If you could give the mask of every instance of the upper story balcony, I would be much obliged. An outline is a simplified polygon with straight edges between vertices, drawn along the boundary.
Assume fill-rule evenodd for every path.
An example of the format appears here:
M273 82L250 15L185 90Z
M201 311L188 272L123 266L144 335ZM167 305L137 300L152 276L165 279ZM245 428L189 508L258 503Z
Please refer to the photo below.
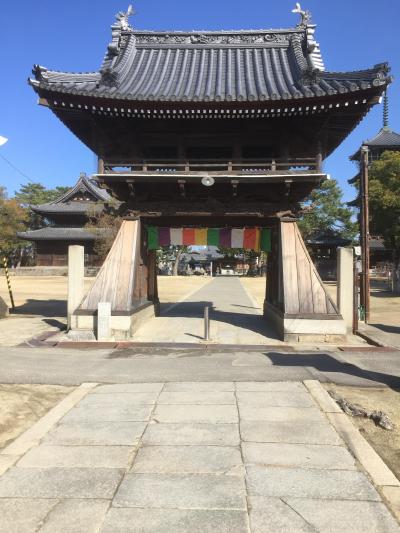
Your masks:
M112 175L125 176L136 175L140 176L149 175L163 175L184 176L197 175L206 173L212 176L241 176L268 175L272 176L294 174L292 175L322 174L322 158L319 153L315 158L307 157L303 158L249 159L234 160L212 159L169 160L156 159L124 161L111 161L99 159L98 175Z

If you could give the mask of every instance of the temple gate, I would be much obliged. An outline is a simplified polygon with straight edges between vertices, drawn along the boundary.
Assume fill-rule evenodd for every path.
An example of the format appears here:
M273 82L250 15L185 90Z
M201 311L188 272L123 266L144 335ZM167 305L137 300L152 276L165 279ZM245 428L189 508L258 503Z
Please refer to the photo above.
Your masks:
M112 29L112 39L100 70L92 73L66 73L35 66L31 84L39 95L41 104L50 108L62 122L98 156L97 182L122 203L121 212L126 219L93 286L74 315L72 323L74 329L95 329L97 307L100 302L111 302L113 332L122 337L133 336L140 321L158 312L155 250L149 250L147 228L269 228L271 236L264 315L274 323L282 339L292 339L311 334L327 337L346 334L345 324L335 305L326 292L306 249L296 223L303 202L314 188L328 177L323 171L322 162L341 142L380 98L390 81L387 64L377 65L368 71L326 72L309 13L298 9L301 19L296 27L284 30L173 32L136 31L129 25L128 14L119 13Z

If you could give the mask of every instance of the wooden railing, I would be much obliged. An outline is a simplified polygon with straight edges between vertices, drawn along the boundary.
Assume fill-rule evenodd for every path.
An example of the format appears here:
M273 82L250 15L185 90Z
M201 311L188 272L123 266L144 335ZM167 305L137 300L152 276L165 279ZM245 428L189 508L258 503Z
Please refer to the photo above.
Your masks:
M99 173L104 174L111 174L116 173L120 174L141 173L181 173L202 172L219 173L246 174L267 172L269 173L287 171L321 172L321 162L319 158L265 159L259 159L235 161L216 160L192 160L184 161L162 160L123 161L113 162L99 160Z

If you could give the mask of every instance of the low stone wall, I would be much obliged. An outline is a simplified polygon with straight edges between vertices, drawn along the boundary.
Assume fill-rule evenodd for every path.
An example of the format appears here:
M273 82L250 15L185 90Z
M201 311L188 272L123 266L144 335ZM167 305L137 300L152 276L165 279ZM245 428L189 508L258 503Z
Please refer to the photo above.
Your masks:
M68 267L66 266L57 267L47 266L40 266L38 267L30 267L10 268L9 271L10 276L36 276L40 277L49 276L62 276L66 277L68 274ZM95 277L99 271L100 267L85 267L85 277ZM5 276L5 270L0 268L0 276Z

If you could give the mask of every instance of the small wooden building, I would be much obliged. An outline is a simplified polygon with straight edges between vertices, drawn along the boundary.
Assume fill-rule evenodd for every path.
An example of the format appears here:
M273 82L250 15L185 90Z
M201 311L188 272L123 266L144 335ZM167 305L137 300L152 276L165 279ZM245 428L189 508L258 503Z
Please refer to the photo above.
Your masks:
M266 228L272 233L264 311L267 318L275 324L282 337L299 339L302 335L319 334L323 337L347 332L341 315L326 291L310 258L296 224L301 203L318 184L327 177L322 168L323 160L332 153L380 98L390 81L387 64L382 64L363 71L334 72L326 71L309 12L298 9L300 17L297 26L286 29L235 31L145 31L133 29L129 22L129 13L119 13L112 27L112 38L99 71L88 73L68 73L35 66L30 84L39 96L40 104L49 109L98 156L97 181L115 198L124 203L126 219L98 278L74 316L73 328L94 329L98 302L112 302L112 330L133 334L138 315L157 307L155 251L148 246L146 228L172 229L177 235L180 228L208 229L211 237L213 228L232 228L240 230Z
M89 220L89 216L102 210L105 203L109 202L111 198L105 190L99 188L97 182L82 173L74 186L66 193L50 203L30 207L34 212L42 216L48 224L40 229L17 233L20 238L33 242L35 246L36 266L66 266L68 262L68 245L73 244L79 244L85 247L85 266L98 266L99 260L94 250L94 245L96 234L83 228Z
M352 241L329 232L325 232L310 238L305 241L311 257L315 265L322 280L327 281L332 281L337 280L337 247L348 247Z

